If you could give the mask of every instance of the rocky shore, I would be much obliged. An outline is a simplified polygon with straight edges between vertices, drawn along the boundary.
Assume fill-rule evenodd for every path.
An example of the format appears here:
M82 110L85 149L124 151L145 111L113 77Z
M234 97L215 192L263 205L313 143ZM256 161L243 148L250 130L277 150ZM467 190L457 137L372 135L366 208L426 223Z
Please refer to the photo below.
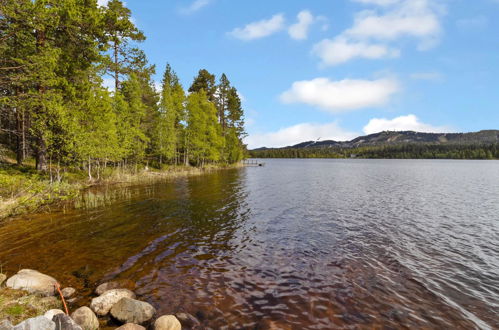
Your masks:
M113 324L120 325L114 329L125 330L164 330L201 329L199 321L192 315L185 313L178 313L174 315L157 315L156 309L148 303L138 300L134 292L128 288L125 282L111 282L103 283L95 289L95 296L91 301L90 306L82 306L72 311L67 308L67 304L73 302L77 293L75 289L70 287L61 288L57 280L50 276L41 273L35 270L24 269L9 278L5 275L0 273L0 330L94 330L104 327L111 330Z

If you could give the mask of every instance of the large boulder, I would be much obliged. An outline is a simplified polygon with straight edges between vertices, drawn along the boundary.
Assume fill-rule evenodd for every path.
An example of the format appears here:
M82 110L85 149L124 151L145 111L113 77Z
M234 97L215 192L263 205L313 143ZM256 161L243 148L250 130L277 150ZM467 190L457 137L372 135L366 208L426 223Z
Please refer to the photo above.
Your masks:
M102 295L105 291L116 289L128 289L133 290L135 287L135 283L129 280L118 280L116 281L106 282L98 286L95 291L98 295Z
M128 323L143 324L151 320L156 312L153 306L148 303L129 298L123 298L117 303L112 307L110 312L113 317L117 320L122 323Z
M53 277L43 274L35 270L25 269L21 270L15 275L9 278L6 283L7 287L14 289L23 290L27 291L31 293L37 293L49 296L53 296L56 291L55 287L57 282Z
M39 317L31 318L26 320L14 327L14 330L55 330L56 326L54 322L50 320L49 320L43 316L37 316Z
M180 322L183 327L189 328L193 328L200 327L201 324L200 323L198 319L192 315L187 313L176 313L175 316Z
M80 325L79 325L70 317L65 314L58 314L53 317L53 321L55 324L55 330L83 330Z
M0 287L3 283L7 278L8 277L4 274L0 273Z
M131 291L127 289L115 289L106 291L101 295L99 297L93 298L91 302L90 307L97 315L102 316L107 315L113 306L119 301L124 298L128 298L133 299L135 298L135 294Z
M0 330L13 330L14 327L9 320L4 320L0 321Z
M167 316L162 316L155 321L154 326L154 330L181 330L182 326L178 319L175 316L171 315L165 315Z
M114 329L117 330L146 330L146 328L142 326L136 324L130 323L126 323L128 324L123 325L118 328Z
M71 316L73 320L83 328L83 330L95 330L99 328L99 321L97 317L91 309L85 306L80 308L79 308L72 313Z
M53 320L53 317L58 314L64 314L64 312L62 310L58 309L52 309L48 311L42 316L46 317L49 320Z

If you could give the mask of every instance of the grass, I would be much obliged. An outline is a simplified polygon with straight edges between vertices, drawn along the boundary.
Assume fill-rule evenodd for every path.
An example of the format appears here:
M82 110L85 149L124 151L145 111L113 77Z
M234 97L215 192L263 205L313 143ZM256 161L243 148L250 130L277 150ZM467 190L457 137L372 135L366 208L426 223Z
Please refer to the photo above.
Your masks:
M13 324L17 324L26 319L42 315L47 311L51 309L58 309L62 308L61 302L56 297L44 297L26 292L21 290L16 290L2 287L4 288L0 288L0 320L8 319Z
M60 182L51 181L49 174L36 171L32 160L28 160L24 166L17 166L12 158L4 155L0 162L0 220L14 216L38 211L44 207L55 203L75 199L83 188L97 184L128 183L133 184L151 182L156 180L198 175L223 168L232 168L238 165L217 166L212 164L202 168L187 166L163 166L160 170L141 168L137 171L135 168L121 169L108 168L102 171L99 180L89 181L85 171L67 171L62 173Z

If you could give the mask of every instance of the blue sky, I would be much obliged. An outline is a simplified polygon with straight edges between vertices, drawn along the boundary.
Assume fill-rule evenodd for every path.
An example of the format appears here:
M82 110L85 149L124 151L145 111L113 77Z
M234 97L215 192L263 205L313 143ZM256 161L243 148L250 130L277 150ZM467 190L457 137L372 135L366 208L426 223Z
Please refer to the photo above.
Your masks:
M272 1L214 0L179 1L171 0L127 0L126 4L132 11L135 22L148 38L142 45L152 63L157 64L158 82L167 61L177 72L187 88L199 69L204 68L219 76L223 71L242 94L246 114L249 148L285 146L307 140L326 139L346 140L361 135L384 130L453 131L457 132L499 128L499 0L276 0Z

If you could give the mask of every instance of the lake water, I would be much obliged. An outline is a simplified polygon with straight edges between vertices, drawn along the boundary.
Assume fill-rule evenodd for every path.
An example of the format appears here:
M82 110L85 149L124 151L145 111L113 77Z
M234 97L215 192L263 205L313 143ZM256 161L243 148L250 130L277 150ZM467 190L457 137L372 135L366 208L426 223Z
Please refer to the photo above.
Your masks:
M131 187L111 186L90 189L74 208L69 207L8 222L0 226L0 261L9 273L25 268L33 268L54 276L64 284L76 286L83 297L77 303L87 303L92 290L102 280L129 279L135 282L138 297L153 304L161 314L185 311L198 316L207 329L378 329L411 328L444 329L499 329L499 161L369 160L266 160L266 166L221 171L206 175Z

